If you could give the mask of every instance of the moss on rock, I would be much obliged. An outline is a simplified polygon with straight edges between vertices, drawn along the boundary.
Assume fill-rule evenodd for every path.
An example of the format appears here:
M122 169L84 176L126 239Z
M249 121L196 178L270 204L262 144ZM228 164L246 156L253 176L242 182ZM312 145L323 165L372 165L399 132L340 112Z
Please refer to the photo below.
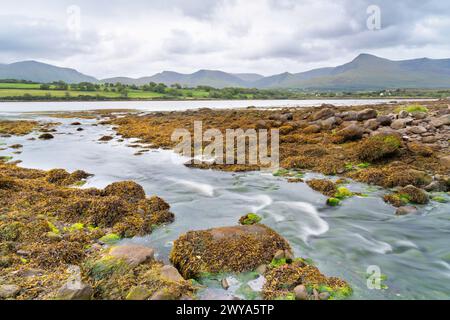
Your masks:
M195 278L205 273L239 272L252 271L261 265L270 263L278 250L291 250L288 242L271 229L261 224L256 225L228 227L212 229L204 231L191 231L176 240L169 259L185 278Z

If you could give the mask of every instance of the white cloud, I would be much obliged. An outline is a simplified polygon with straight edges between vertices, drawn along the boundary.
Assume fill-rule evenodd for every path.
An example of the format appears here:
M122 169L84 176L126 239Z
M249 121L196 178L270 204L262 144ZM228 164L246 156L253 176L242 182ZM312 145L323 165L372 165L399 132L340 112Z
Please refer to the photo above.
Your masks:
M198 0L191 1L177 0L135 0L131 1L119 0L78 1L60 0L35 1L25 0L19 5L9 2L2 5L0 25L0 62L9 62L25 59L34 59L75 68L83 72L100 77L123 75L130 76L143 76L166 70L192 72L201 69L219 69L231 72L255 72L266 74L303 71L311 68L334 65L346 62L362 52L377 54L394 59L400 59L426 56L434 58L445 57L450 51L450 5L437 0L420 1L412 0L394 1L378 0L382 15L382 30L372 32L366 28L367 8L373 1L325 0ZM67 7L74 4L81 8L82 37L77 41L67 30Z

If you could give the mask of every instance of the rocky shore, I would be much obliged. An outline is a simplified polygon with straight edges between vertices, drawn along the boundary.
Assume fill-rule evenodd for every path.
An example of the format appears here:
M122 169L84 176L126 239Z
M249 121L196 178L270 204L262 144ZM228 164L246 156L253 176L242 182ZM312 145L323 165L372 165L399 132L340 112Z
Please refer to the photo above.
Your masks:
M254 214L243 216L237 225L189 232L178 237L169 256L170 265L156 259L154 248L121 244L121 239L147 235L160 226L173 222L175 218L168 203L156 196L148 198L141 186L131 181L113 183L104 189L79 189L91 175L82 171L68 172L62 169L46 171L21 168L0 157L0 299L135 300L151 300L194 299L201 288L196 280L213 275L248 272L260 274L265 280L262 292L263 299L313 300L345 299L353 293L346 281L324 275L306 259L294 256L287 240L260 222L261 218ZM141 114L109 111L100 113L77 114L81 118L98 118L98 124L112 125L120 139L138 138L137 147L170 149L175 146L171 138L173 130L183 128L192 130L193 121L203 121L204 128L279 129L281 169L273 174L294 183L305 183L312 189L326 196L328 206L340 206L345 199L358 195L346 188L349 179L386 188L384 200L395 207L399 216L417 212L417 206L433 201L445 202L450 188L450 108L446 100L419 105L390 104L373 107L336 107L328 104L315 108L289 108L270 110L251 108L239 110L203 110ZM28 121L0 121L1 136L25 135L33 131L51 135L54 125ZM259 170L258 166L205 164L197 165L187 163L192 167L230 171ZM308 170L336 178L304 179L302 174ZM100 142L107 143L115 137L109 136ZM22 146L16 145L10 149L20 150ZM227 288L226 278L221 285Z
M395 103L376 106L338 107L331 105L307 108L289 108L270 110L251 108L235 110L215 110L207 109L179 112L158 112L147 114L121 116L105 122L114 126L118 134L126 138L136 138L153 148L172 149L175 144L171 139L171 134L175 129L184 128L193 132L193 121L203 121L203 130L218 129L224 133L226 129L280 129L280 160L282 169L274 174L278 176L286 176L290 182L305 182L298 177L305 171L311 171L333 176L337 176L394 190L392 196L384 199L398 207L423 204L423 200L416 202L417 197L409 195L414 190L418 192L448 192L450 187L450 106L448 100L423 102L422 104L405 104ZM199 165L190 163L186 165L196 168L230 171L252 171L262 169L258 166L237 164L227 165L208 162ZM334 194L324 193L331 198L329 204L336 204L338 183ZM403 201L391 201L400 197Z

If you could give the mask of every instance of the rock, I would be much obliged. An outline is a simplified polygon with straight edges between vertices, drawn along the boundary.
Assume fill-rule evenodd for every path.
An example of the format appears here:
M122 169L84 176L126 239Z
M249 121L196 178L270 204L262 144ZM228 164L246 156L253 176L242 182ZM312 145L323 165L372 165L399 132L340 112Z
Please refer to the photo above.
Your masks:
M126 298L126 300L137 301L141 301L148 300L151 294L149 291L149 290L142 286L136 286L138 287L133 287L128 294Z
M416 207L412 206L405 206L398 208L396 212L396 215L401 216L405 215L414 214L418 211Z
M438 139L434 136L426 136L428 137L423 137L422 139L422 143L429 144L435 143L437 140Z
M121 246L117 246L112 248L109 253L110 256L123 260L131 266L136 266L146 262L154 259L154 251L152 248L136 245L123 245Z
M372 109L365 109L365 110L358 112L357 116L357 120L359 121L363 121L371 119L373 119L377 118L378 115L376 110Z
M430 124L435 127L437 128L441 127L445 125L450 125L450 115L444 115L444 116L437 118L433 119Z
M226 278L224 279L222 279L221 284L221 285L224 290L228 290L230 286Z
M306 288L304 285L300 285L294 288L294 292L296 300L308 300L308 293Z
M200 231L192 231L182 236L175 241L170 257L172 263L186 279L190 278L194 278L200 274L205 273L239 272L252 271L262 264L269 264L278 250L291 250L287 241L271 229L261 224L217 228Z
M280 119L282 122L293 121L294 118L292 113L288 113L281 115L281 118Z
M323 292L319 294L319 299L325 301L325 300L329 300L330 296L330 293L326 292Z
M85 130L82 128L78 128L77 131L80 132Z
M285 254L284 250L278 250L275 254L273 258L273 259L278 260L284 259L285 258Z
M319 292L315 289L313 289L313 294L314 300L318 301L319 300L320 300L319 296Z
M403 119L399 119L392 122L391 127L391 128L395 130L399 130L405 128L412 120L408 118L401 118Z
M0 285L0 299L12 299L16 297L19 293L21 289L19 286L15 285Z
M423 190L414 186L410 185L407 186L402 188L397 192L401 195L404 195L408 197L409 201L416 204L425 204L429 202L429 198L427 193Z
M349 112L344 112L341 114L341 118L345 121L356 121L358 118L358 113L354 111L347 111Z
M450 155L442 157L439 160L440 164L447 168L448 169L450 169Z
M168 265L166 265L161 268L161 277L173 282L179 282L184 281L184 278L183 278L175 267Z
M55 137L51 134L49 133L45 133L39 136L40 141L41 140L50 140L54 138Z
M426 118L427 118L427 113L425 112L414 112L412 115L413 118L417 120L422 120Z
M176 300L179 298L174 293L166 289L160 289L151 296L150 300L159 301L165 301Z
M334 116L322 121L321 122L321 128L325 130L330 130L335 126L337 122L336 117L335 118Z
M255 127L257 130L266 129L267 129L267 122L263 120L259 120L259 122L258 120Z
M73 126L78 126L82 124L79 122L74 122L70 124Z
M76 266L69 266L68 270L71 274L67 281L58 291L56 297L57 300L91 300L93 293L93 289L90 285L82 283L81 276L81 271L80 267Z
M311 134L320 132L321 131L321 127L318 125L312 124L314 125L310 125L303 129L303 132L307 134Z
M99 141L103 142L107 142L112 140L115 139L111 136L104 136L100 138Z
M434 181L432 182L423 189L427 191L428 192L445 192L446 190L446 188L444 184L439 181Z
M409 113L407 111L403 110L401 111L400 111L399 115L399 119L404 119L409 117Z
M353 124L342 129L337 132L336 131L336 135L341 137L344 141L355 140L361 139L363 137L364 133L364 129L357 125Z
M380 125L378 121L375 119L369 119L364 123L364 127L367 129L372 130L377 130Z
M264 275L266 273L267 269L267 265L263 264L263 265L258 266L255 271L259 274L262 275Z
M433 150L429 147L421 143L417 142L410 142L412 143L408 143L407 148L408 146L408 150L414 153L422 156L427 157L431 156L433 154Z
M335 111L329 108L324 108L319 111L313 114L310 118L311 122L312 121L324 120L334 116L335 115Z
M408 130L410 133L417 134L422 134L427 132L427 128L426 130L423 126L415 126L408 128Z

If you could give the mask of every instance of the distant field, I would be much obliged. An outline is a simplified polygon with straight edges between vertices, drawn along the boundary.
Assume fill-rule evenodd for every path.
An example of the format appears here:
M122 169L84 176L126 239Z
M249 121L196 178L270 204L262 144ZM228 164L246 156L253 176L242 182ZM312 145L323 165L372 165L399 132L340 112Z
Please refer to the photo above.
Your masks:
M40 84L33 84L15 83L0 83L0 89L38 89L40 88Z
M88 96L94 97L98 96L106 98L120 98L123 96L118 92L114 92L101 90L93 91L58 90L40 90L40 84L9 83L8 83L0 83L0 98L13 97L21 97L25 95L29 95L37 97L42 97L50 95L55 98L64 98L68 93L71 97ZM135 99L154 99L163 98L168 95L160 93L140 90L128 90L128 98ZM194 89L183 89L179 91L182 95L181 98L190 99L195 99L208 98L210 94L206 91Z

